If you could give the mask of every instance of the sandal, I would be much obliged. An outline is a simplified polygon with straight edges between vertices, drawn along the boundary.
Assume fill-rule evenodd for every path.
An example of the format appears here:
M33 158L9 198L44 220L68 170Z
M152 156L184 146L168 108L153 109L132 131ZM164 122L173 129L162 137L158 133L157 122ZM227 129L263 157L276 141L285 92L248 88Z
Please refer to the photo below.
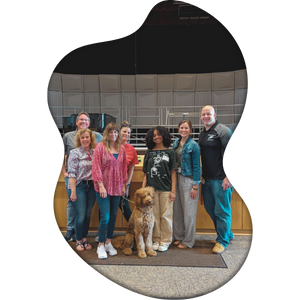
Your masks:
M76 245L76 250L81 252L84 251L85 248L84 247L82 243L83 242L78 242Z
M175 240L173 244L177 246L181 244L181 241L179 240Z
M180 243L177 247L177 248L182 249L186 249L189 247L184 243Z
M90 250L92 249L92 245L89 244L87 240L83 242L83 245L85 249L89 251Z

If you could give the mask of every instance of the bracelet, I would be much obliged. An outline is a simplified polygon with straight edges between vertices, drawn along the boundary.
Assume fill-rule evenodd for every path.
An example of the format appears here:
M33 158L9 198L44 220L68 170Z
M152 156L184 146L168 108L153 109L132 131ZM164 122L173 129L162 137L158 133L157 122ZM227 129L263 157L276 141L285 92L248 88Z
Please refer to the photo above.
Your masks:
M193 190L198 190L198 188L196 188L192 187Z
M172 191L170 192L176 194L176 192L174 191Z
M130 186L130 183L128 183L127 186Z

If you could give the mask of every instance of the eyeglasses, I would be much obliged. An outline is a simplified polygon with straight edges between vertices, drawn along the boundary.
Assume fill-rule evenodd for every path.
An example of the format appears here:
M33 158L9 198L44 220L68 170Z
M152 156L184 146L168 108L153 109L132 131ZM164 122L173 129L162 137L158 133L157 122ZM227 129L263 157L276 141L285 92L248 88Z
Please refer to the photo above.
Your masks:
M79 121L86 122L88 122L90 120L88 119L79 118Z

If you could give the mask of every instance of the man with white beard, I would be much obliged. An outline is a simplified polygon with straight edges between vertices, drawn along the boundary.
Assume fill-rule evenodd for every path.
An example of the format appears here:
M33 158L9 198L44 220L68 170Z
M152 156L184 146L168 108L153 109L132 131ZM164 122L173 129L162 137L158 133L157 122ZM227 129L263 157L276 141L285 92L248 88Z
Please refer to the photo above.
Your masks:
M214 107L207 105L202 108L201 115L201 119L204 125L204 129L199 133L199 145L201 150L202 172L203 181L202 182L202 192L205 209L210 216L214 224L217 235L216 243L213 249L213 253L220 254L225 250L230 240L234 238L234 237L231 231L231 205L230 207L232 192L233 188L226 175L223 168L223 155L228 142L233 132L227 127L216 120L216 115Z

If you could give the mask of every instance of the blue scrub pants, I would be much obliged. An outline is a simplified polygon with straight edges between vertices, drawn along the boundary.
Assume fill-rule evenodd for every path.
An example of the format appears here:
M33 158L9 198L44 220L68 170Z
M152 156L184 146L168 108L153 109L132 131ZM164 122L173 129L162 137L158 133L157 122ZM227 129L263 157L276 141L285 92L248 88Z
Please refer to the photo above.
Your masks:
M231 205L230 207L232 192L233 188L232 187L224 191L222 185L223 180L217 180L207 179L203 185L202 183L202 192L203 196L204 206L207 212L210 216L214 224L217 233L217 237L216 241L220 244L225 248L226 248L230 240L234 238L233 234L231 231Z

